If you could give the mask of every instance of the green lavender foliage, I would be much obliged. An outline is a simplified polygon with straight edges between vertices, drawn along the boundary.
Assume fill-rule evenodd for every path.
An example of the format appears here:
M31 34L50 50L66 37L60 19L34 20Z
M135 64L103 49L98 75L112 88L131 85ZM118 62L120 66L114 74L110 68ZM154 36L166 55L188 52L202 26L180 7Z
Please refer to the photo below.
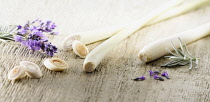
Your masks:
M0 26L0 40L4 42L10 41L14 41L14 37L12 36L16 33L17 29L17 26L15 25L11 25L7 26Z
M197 58L193 56L192 55L189 51L187 47L186 48L186 44L182 42L180 38L178 38L179 40L180 48L182 49L179 49L175 48L173 42L171 42L171 44L175 52L176 53L174 53L167 48L165 49L172 55L168 56L165 56L165 58L169 58L169 60L172 60L162 66L163 67L171 67L182 66L190 64L189 65L189 69L196 68L198 68L199 58Z

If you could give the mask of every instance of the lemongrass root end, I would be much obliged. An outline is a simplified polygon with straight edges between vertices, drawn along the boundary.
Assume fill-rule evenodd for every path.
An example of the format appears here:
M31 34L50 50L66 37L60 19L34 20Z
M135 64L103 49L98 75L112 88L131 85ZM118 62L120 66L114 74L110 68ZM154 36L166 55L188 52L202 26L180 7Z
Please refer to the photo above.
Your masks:
M83 67L84 71L87 72L93 72L95 70L95 66L94 63L90 62L86 63L85 63Z
M139 59L144 63L148 62L148 57L145 53L141 53L141 51L138 55Z

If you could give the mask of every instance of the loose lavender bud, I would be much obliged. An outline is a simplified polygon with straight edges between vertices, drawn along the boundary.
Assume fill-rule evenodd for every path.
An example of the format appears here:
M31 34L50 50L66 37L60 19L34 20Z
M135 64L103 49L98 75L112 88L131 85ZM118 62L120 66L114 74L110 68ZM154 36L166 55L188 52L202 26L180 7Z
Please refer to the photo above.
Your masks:
M168 74L167 71L165 71L160 75L167 78L167 79L171 79L170 78Z
M153 78L157 80L160 78L158 75L154 75Z
M161 74L161 72L159 71L154 71L155 74Z
M152 77L156 80L164 81L164 79L163 78L158 76L159 75L155 75Z
M150 70L149 72L150 76L153 76L154 74L154 72Z
M146 77L142 76L143 77L138 77L132 80L137 81L142 81L146 79Z

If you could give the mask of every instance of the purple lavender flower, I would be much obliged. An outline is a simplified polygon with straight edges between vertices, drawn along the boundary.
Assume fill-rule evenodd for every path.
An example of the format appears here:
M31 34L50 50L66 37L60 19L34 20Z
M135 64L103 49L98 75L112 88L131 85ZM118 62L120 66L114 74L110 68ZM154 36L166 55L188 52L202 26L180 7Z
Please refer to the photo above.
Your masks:
M138 77L132 80L136 81L142 81L146 79L146 77L142 76L140 77Z
M18 30L22 28L22 26L18 25L17 28Z
M171 79L170 78L168 74L167 71L165 71L160 75L167 78L167 79Z
M23 38L22 37L22 36L17 35L15 36L14 37L15 42L21 42Z
M27 33L27 30L23 28L22 28L18 30L18 34L19 34L23 35Z
M53 56L55 52L56 54L57 52L57 47L53 45L51 45L51 43L46 44L47 43L42 44L41 47L42 51L47 53L48 55Z
M17 42L21 42L22 44L35 51L37 50L41 50L51 56L53 56L55 52L56 54L57 48L57 47L53 45L49 42L48 43L48 39L44 34L44 33L53 34L58 34L58 32L53 32L53 31L57 26L52 21L48 21L44 22L38 19L37 19L31 22L28 21L24 26L18 25L18 32L16 36L14 36L15 41Z
M34 40L30 39L26 41L22 41L22 44L26 46L30 49L36 51L36 50L40 50L41 49L40 44L41 46L41 42L36 40Z
M153 76L154 74L154 72L150 70L149 72L150 76Z
M157 80L160 78L158 75L154 75L153 78Z
M160 78L157 74L152 77L156 80L164 81L164 80L161 76Z

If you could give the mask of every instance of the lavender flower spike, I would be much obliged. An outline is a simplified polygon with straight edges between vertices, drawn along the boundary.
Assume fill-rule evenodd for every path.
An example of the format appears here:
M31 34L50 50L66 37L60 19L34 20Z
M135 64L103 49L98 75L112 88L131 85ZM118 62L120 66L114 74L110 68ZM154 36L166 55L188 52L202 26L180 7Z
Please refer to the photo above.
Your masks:
M21 42L23 38L21 37L23 36L15 35L14 38L15 42Z
M34 51L39 51L41 50L47 54L51 56L53 56L55 52L56 54L57 48L57 47L51 44L48 40L47 35L46 37L45 33L50 34L58 34L58 32L54 32L54 30L57 26L51 21L42 22L41 20L37 19L31 22L28 21L24 26L18 25L17 28L18 28L17 31L18 31L17 35L14 36L14 40L17 42L21 42L22 44L26 46L30 49Z

